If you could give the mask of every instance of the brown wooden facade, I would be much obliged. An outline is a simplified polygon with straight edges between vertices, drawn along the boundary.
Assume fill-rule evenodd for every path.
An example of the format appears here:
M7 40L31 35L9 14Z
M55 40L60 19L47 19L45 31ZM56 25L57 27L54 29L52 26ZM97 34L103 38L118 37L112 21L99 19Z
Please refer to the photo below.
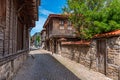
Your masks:
M0 57L3 57L9 54L12 54L16 53L16 52L21 50L25 50L29 48L29 32L30 28L35 26L35 21L39 19L36 18L38 17L38 13L36 12L38 12L37 7L38 9L39 2L34 2L37 0L0 0L0 52L1 56Z
M45 28L41 31L40 36L41 34L41 43L40 41L41 45L41 48L44 49L45 49L45 45L46 35L46 29Z
M38 20L38 6L40 5L40 1L38 0L0 0L0 66L1 66L7 63L8 62L12 61L25 52L27 53L29 50L29 32L31 29L31 28L35 26L35 21Z
M46 44L47 50L49 50L55 53L59 51L57 51L59 47L58 45L60 45L60 41L58 41L62 38L65 38L67 40L72 40L76 39L75 30L75 29L72 24L68 19L68 16L59 14L50 14L48 17L48 18L45 23L44 26L45 29L46 27Z

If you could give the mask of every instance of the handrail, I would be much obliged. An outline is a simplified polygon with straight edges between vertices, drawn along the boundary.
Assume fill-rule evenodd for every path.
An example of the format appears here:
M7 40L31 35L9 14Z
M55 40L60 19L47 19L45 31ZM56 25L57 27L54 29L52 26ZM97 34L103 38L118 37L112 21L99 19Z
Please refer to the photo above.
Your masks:
M24 50L18 51L17 53L8 55L2 58L0 58L0 66L1 66L6 63L11 61L24 54L27 54L23 52L25 52L29 50L30 49L26 49Z

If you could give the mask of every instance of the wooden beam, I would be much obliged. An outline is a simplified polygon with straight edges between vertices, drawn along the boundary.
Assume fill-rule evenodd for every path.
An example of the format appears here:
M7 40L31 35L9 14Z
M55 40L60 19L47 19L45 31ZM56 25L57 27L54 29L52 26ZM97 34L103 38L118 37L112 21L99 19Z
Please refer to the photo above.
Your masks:
M2 58L0 58L0 66L2 66L2 65L11 61L19 57L19 56L26 55L24 54L28 55L27 54L26 51L27 53L29 49L25 49L25 50L18 51L17 53L14 53L6 56Z
M17 12L18 13L24 8L25 4L25 3L21 5Z

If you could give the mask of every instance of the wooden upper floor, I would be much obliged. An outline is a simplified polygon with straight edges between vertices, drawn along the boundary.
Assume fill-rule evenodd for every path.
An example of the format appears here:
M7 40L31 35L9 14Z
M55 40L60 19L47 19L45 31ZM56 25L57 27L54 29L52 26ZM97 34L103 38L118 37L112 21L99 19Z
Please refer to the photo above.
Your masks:
M41 31L40 36L41 34L41 41L45 41L46 37L46 29L45 28Z
M8 19L7 15L13 15L10 13L14 11L14 15L17 15L17 19L18 17L19 19L22 23L27 25L29 27L34 27L35 25L35 21L38 20L38 14L39 10L38 12L38 7L40 4L40 0L0 0L0 26L2 27L6 27L7 17Z
M57 38L63 37L68 38L72 38L76 37L75 33L75 29L72 24L68 19L68 16L64 15L56 14L50 14L48 17L48 18L45 23L44 26L45 29L46 27L46 39L54 37Z

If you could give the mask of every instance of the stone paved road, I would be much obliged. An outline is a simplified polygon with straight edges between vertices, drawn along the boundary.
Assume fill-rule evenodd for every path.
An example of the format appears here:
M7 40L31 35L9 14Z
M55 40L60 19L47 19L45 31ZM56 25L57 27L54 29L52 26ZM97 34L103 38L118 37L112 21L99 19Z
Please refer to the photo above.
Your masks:
M34 54L35 59L32 59L32 57L29 57L27 61L23 64L23 67L19 70L17 74L14 78L13 80L81 80L79 79L71 72L60 63L54 58L49 54L42 52L40 54L40 51L32 51L33 56Z

